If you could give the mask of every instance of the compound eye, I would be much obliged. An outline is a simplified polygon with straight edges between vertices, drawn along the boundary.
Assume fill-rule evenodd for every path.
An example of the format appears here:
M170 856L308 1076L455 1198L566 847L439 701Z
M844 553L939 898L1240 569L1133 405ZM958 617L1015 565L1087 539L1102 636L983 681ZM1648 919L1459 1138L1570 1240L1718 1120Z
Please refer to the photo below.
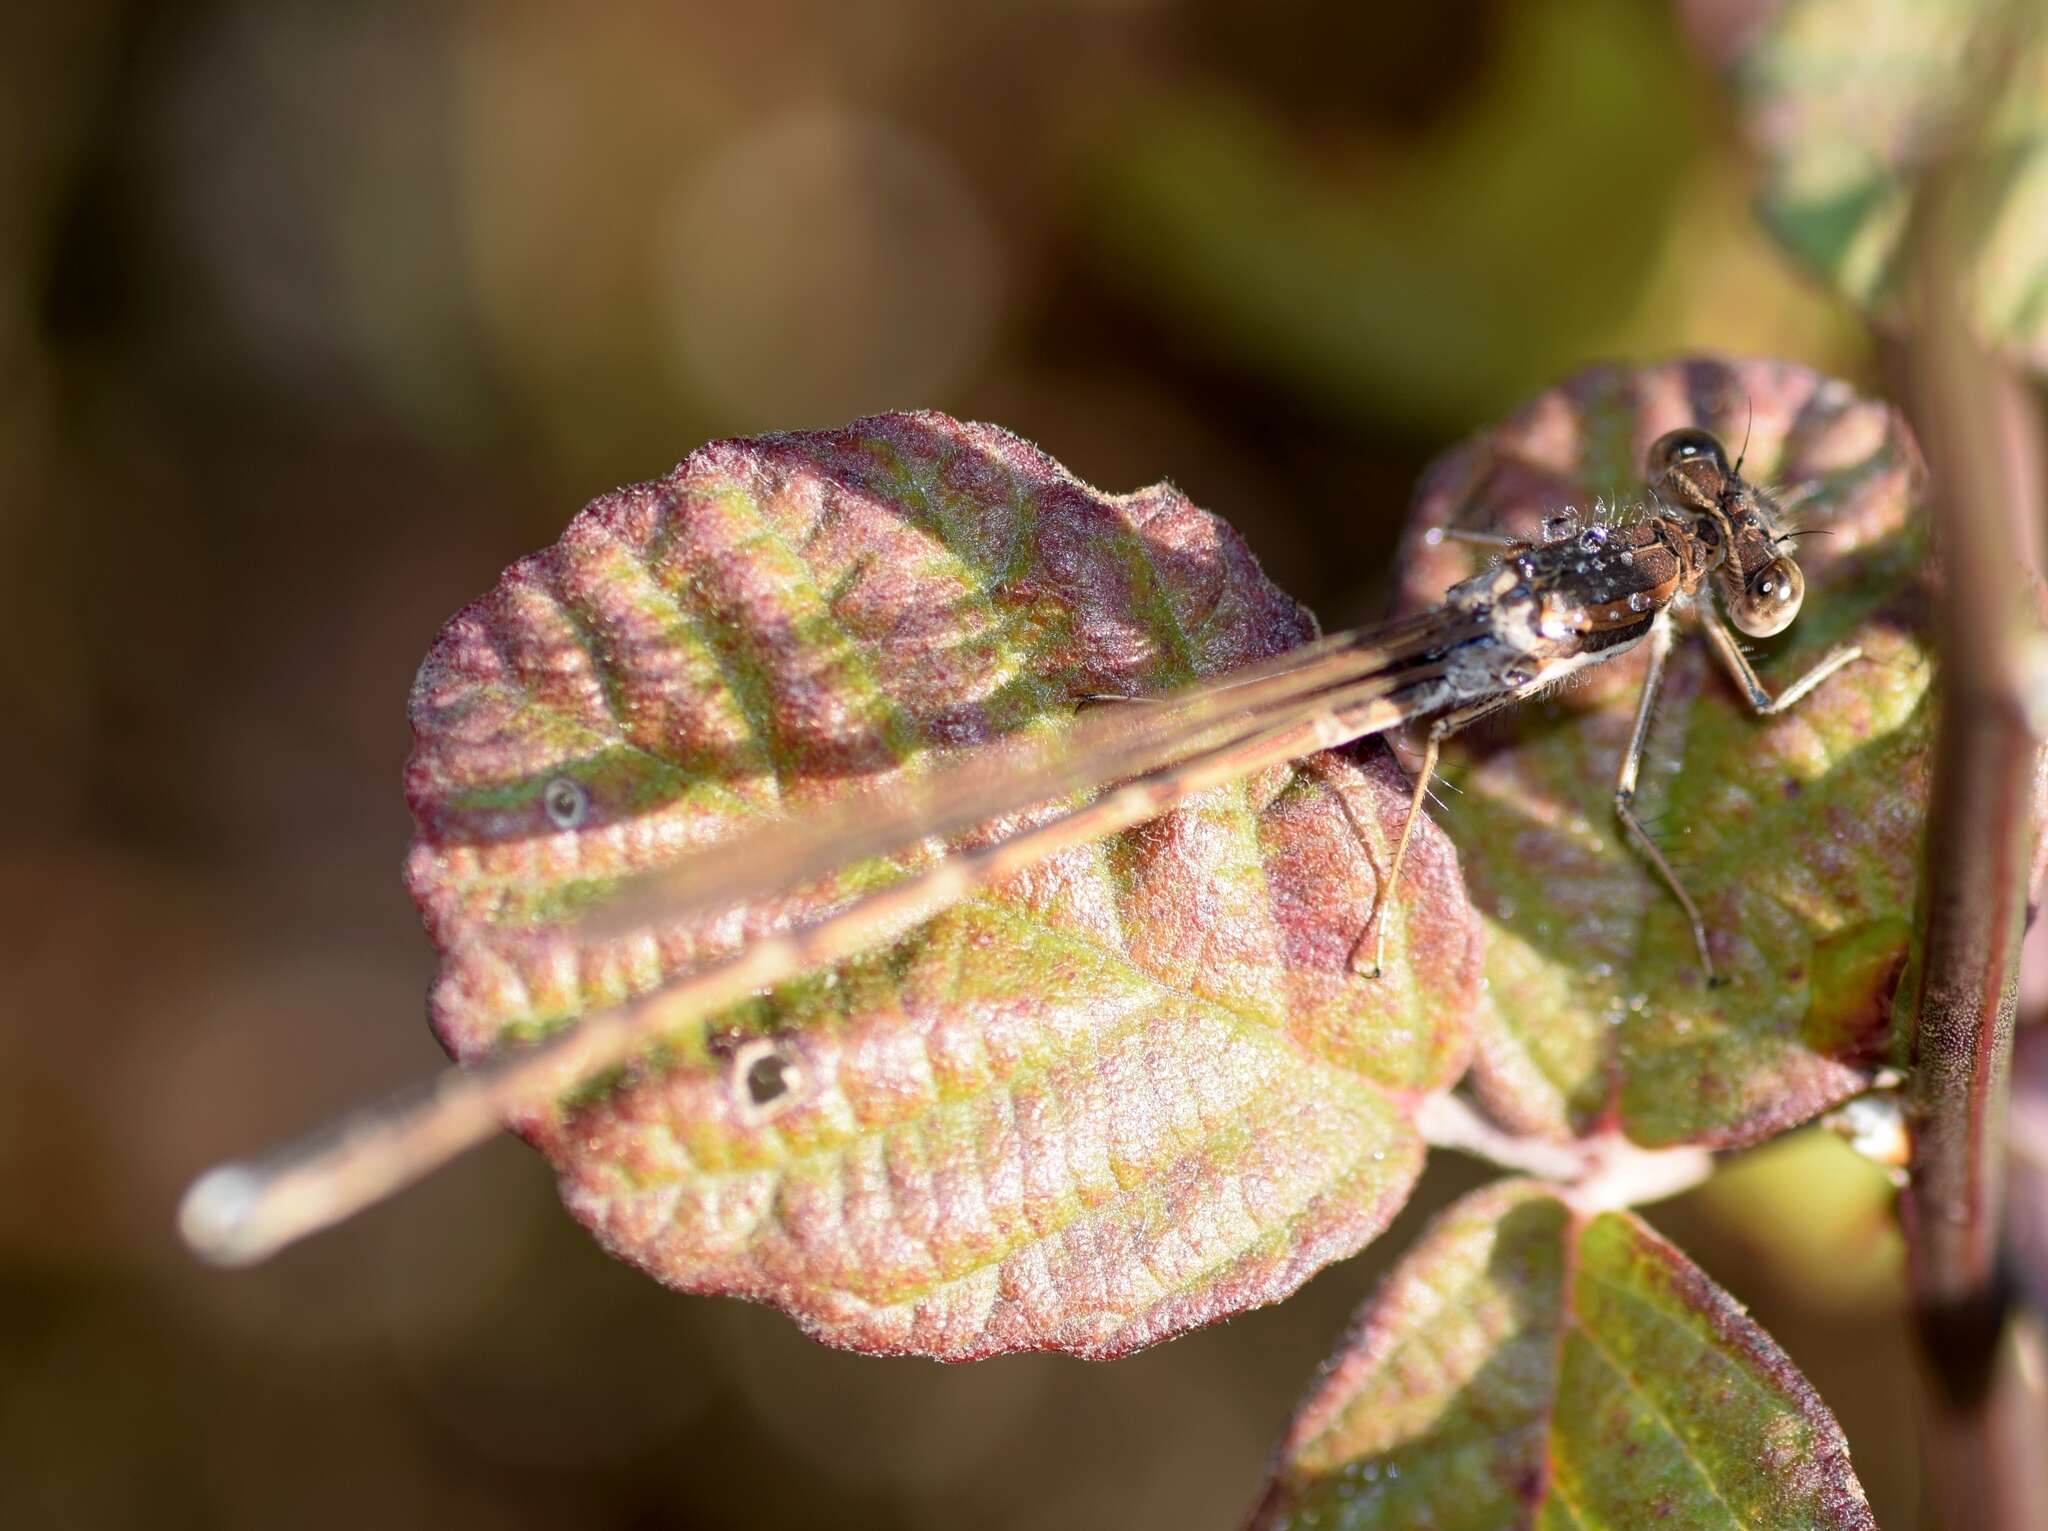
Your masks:
M1708 431L1693 426L1668 432L1652 444L1647 456L1647 467L1650 478L1655 481L1680 464L1702 460L1726 476L1729 470L1725 452L1718 438Z
M1730 602L1730 617L1739 630L1751 637L1769 637L1783 631L1796 617L1803 601L1804 588L1803 575L1790 559L1778 558L1765 565L1749 576L1736 599Z

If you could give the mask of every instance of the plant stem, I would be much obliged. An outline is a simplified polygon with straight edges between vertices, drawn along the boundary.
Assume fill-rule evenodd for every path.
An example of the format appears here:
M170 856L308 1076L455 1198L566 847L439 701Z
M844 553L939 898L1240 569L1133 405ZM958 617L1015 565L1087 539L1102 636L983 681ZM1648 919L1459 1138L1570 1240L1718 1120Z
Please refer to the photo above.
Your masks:
M1638 1148L1617 1131L1569 1143L1511 1133L1493 1124L1469 1103L1449 1091L1425 1097L1416 1115L1417 1126L1430 1146L1451 1149L1554 1184L1580 1211L1588 1213L1636 1206L1674 1196L1705 1182L1714 1172L1712 1152L1693 1146L1656 1150Z
M2015 1417L2026 1412L2011 1347L2038 1341L2038 1329L2011 1330L2011 1290L2001 1261L2007 1112L2020 946L2026 919L2039 749L2027 709L2029 571L2038 567L2039 472L2029 400L2020 382L1977 348L1959 291L1952 176L1937 171L1922 183L1916 253L1922 291L1913 350L1913 404L1933 473L1937 533L1945 569L1938 614L1943 669L1941 712L1925 864L1922 943L1911 997L1910 1184L1902 1206L1915 1311L1927 1379L1928 1457L1939 1523L1949 1528L2035 1525L2029 1477L2048 1450L2013 1453Z

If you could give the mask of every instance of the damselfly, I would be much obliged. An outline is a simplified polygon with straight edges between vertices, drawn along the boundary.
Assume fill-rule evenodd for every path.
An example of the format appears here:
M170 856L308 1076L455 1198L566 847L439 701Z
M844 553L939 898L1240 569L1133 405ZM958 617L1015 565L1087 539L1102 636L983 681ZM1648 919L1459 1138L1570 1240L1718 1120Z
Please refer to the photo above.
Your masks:
M503 1116L583 1080L657 1037L794 975L883 943L992 882L1061 850L1133 827L1202 792L1263 768L1412 724L1427 725L1411 802L1353 964L1370 975L1383 971L1388 909L1445 740L1476 721L1638 647L1648 654L1644 683L1613 791L1618 822L1685 911L1705 978L1716 977L1701 913L1634 810L1638 773L1662 675L1679 624L1695 624L1757 714L1783 712L1861 652L1840 647L1776 694L1760 680L1730 629L1754 638L1780 633L1797 617L1805 589L1779 505L1742 475L1710 433L1688 428L1660 437L1648 454L1649 503L1608 523L1558 518L1535 541L1467 537L1497 547L1499 559L1423 613L1332 637L1178 694L1098 709L1063 730L1029 732L840 811L737 836L641 881L582 921L580 939L599 940L706 916L799 887L850 863L973 832L967 843L929 866L534 1044L502 1053L255 1163L222 1167L195 1184L181 1215L188 1240L218 1260L252 1260L387 1193L495 1130Z

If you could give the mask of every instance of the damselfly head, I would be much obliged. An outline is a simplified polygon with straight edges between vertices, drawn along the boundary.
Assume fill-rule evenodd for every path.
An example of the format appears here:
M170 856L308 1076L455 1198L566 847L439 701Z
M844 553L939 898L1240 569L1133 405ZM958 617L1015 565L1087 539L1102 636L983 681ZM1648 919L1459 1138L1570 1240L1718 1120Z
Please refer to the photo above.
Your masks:
M1720 511L1732 540L1715 578L1723 609L1740 632L1753 637L1768 637L1783 631L1796 618L1803 600L1804 576L1786 550L1790 543L1781 530L1781 513L1770 495L1732 473L1724 489Z
M1796 618L1803 601L1804 579L1795 561L1773 552L1774 544L1761 538L1754 545L1761 556L1754 561L1732 556L1724 566L1719 579L1719 595L1730 620L1739 631L1751 637L1770 637L1784 630Z
M1647 476L1654 491L1675 508L1695 514L1709 514L1718 509L1727 486L1734 477L1720 441L1712 433L1692 426L1667 432L1652 445L1647 456Z
M1784 544L1772 501L1731 469L1722 444L1710 431L1688 426L1664 434L1648 450L1646 469L1658 497L1679 511L1700 517L1699 533L1711 547L1728 540L1716 573L1716 587L1731 623L1746 636L1767 637L1783 631L1796 617L1803 600L1804 580L1796 564L1780 550Z

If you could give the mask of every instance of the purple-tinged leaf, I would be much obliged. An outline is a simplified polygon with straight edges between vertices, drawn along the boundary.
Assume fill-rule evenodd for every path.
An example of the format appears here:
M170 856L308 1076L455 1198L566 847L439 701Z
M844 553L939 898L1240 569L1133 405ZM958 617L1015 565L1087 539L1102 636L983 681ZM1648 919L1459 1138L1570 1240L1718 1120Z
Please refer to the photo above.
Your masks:
M1410 850L1387 977L1365 979L1352 963L1407 803L1405 784L1382 750L1329 753L1210 792L1161 819L1022 871L866 955L678 1028L637 1061L515 1124L555 1162L567 1204L611 1249L674 1287L771 1301L830 1344L958 1359L1034 1347L1113 1355L1277 1297L1373 1236L1404 1200L1423 1155L1410 1108L1466 1066L1477 935L1446 841L1433 832ZM1015 731L1058 729L1086 696L1152 694L1292 648L1312 635L1312 619L1265 580L1237 535L1168 487L1104 497L1005 432L920 414L877 417L839 431L714 444L659 481L606 495L445 629L415 684L411 887L446 958L433 1000L438 1034L466 1062L626 1000L932 864L946 846L859 864L751 907L602 940L567 923L635 874L769 820L803 820Z
M1476 1192L1442 1215L1369 1303L1283 1439L1267 1495L1251 1519L1255 1528L1570 1528L1633 1531L1656 1525L1745 1528L1858 1528L1875 1526L1837 1424L1794 1365L1725 1292L1630 1213L1583 1215L1540 1185L1516 1181Z
M1866 654L1784 715L1756 718L1698 637L1679 635L1643 763L1637 808L1703 912L1722 985L1707 986L1681 908L1620 829L1611 794L1644 674L1642 650L1573 676L1571 685L1452 740L1446 766L1458 787L1443 822L1462 849L1468 887L1490 926L1475 1087L1495 1116L1524 1130L1563 1135L1617 1127L1644 1145L1751 1143L1810 1118L1859 1090L1888 1045L1888 1008L1907 949L1927 789L1932 709L1921 460L1898 414L1808 370L1780 363L1702 359L1640 369L1588 370L1442 458L1425 477L1408 535L1403 594L1410 607L1431 601L1484 556L1428 535L1447 526L1531 534L1548 515L1644 502L1644 452L1662 432L1702 424L1745 453L1744 475L1796 503L1797 557L1808 581L1802 614L1783 635L1750 645L1764 682L1781 687L1838 644L1858 643Z

